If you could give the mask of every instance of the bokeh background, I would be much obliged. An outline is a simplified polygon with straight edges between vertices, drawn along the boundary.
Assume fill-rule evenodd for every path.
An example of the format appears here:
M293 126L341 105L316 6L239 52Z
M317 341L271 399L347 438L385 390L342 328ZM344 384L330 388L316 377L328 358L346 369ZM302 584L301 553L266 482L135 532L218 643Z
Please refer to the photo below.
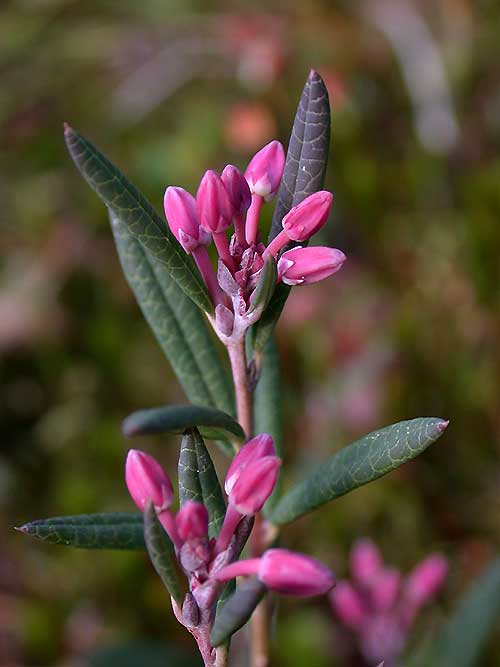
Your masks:
M322 558L342 576L351 542L365 534L378 542L387 560L406 571L430 550L442 550L451 560L451 574L443 599L425 614L414 641L440 625L466 587L498 551L500 539L499 295L500 275L500 5L492 0L382 0L378 2L289 1L246 4L189 0L3 0L0 10L0 214L1 218L0 359L0 664L8 666L193 665L193 644L172 619L165 592L142 553L87 552L40 544L13 531L13 527L33 518L105 510L133 509L121 477L127 444L119 431L120 421L133 409L183 400L181 390L148 329L120 272L104 207L78 175L63 145L62 121L69 121L108 154L159 208L166 185L175 183L194 190L203 171L232 162L243 168L253 153L273 137L286 142L301 89L311 65L323 75L332 99L333 131L327 186L335 195L333 219L320 239L344 250L350 258L343 272L323 284L294 290L278 329L282 362L288 484L321 458L371 429L414 416L442 416L452 420L446 435L418 460L285 529L284 543ZM342 664L333 618L325 601L281 602L272 659L276 665L319 667ZM174 468L176 441L149 439L139 443ZM493 641L483 665L500 664L500 643Z

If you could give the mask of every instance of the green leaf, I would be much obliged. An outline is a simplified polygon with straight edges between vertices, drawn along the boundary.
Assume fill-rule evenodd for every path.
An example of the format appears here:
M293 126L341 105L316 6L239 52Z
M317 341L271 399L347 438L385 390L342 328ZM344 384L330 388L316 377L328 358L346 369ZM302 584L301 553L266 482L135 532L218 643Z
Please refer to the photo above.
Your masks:
M114 212L110 210L110 221L121 264L126 278L154 334L180 382L188 398L192 402L216 407L228 413L234 414L234 403L230 381L216 349L213 337L203 316L199 310L178 286L165 269L142 245L130 232L127 225Z
M240 425L231 417L225 413L214 408L192 405L173 405L142 410L133 413L124 420L122 427L123 432L127 437L155 433L183 433L186 429L196 427L202 432L204 436L213 439L230 436L243 440L244 433Z
M141 513L119 512L111 512L109 513L87 514L57 517L33 521L22 526L18 530L46 542L87 549L106 549L129 550L144 549L143 528L143 517Z
M441 436L448 423L440 418L419 418L398 423L370 433L354 443L342 449L317 467L315 471L281 498L271 513L270 520L277 525L286 524L326 503L384 475L417 456Z
M500 620L500 558L496 558L466 592L448 623L438 644L439 667L475 667L483 663L481 657L487 641L496 625Z
M291 287L280 282L276 288L267 307L264 311L261 317L251 329L251 341L254 352L258 354L262 352L273 333L276 324L280 316L290 292Z
M67 125L65 131L65 141L70 154L80 172L102 200L120 219L134 237L138 239L157 261L165 267L171 277L190 299L206 312L213 312L213 307L206 288L194 264L180 246L164 221L146 199L106 157L86 139Z
M148 502L144 514L144 539L150 559L157 573L172 597L179 603L181 602L181 596L180 587L177 574L176 563L173 546L166 532L162 526L158 518L152 502Z
M249 315L258 311L262 312L268 304L276 288L277 272L276 262L272 257L268 257L266 260L253 295L250 307L248 311Z
M211 633L210 638L212 646L218 646L224 643L238 630L248 621L256 607L262 599L268 589L258 579L251 579L239 585L235 592L222 604L218 608L214 624Z
M182 439L178 467L179 498L181 506L188 500L192 500L203 503L207 508L209 516L209 536L214 538L218 535L224 519L226 508L224 498L214 466L209 453L198 430L195 428L187 430Z

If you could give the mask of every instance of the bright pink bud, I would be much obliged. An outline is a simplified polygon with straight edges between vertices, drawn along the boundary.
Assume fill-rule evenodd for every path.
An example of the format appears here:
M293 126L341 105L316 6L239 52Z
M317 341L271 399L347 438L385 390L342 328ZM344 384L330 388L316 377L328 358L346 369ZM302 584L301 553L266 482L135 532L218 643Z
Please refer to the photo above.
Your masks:
M406 596L415 604L419 606L431 600L443 585L448 573L448 566L446 558L440 554L433 554L417 565L409 575L406 581Z
M356 542L351 550L350 563L350 567L353 578L363 586L369 585L373 583L375 577L379 574L382 567L382 559L379 550L371 540L367 539L361 539Z
M247 464L245 468L241 470L229 493L229 501L241 515L252 515L260 511L273 490L276 482L281 463L280 459L274 456L265 456Z
M220 176L214 170L207 170L204 175L197 192L196 201L196 208L199 220L203 229L213 234L217 234L223 232L231 225L233 216L233 208L227 190Z
M401 583L401 575L395 568L387 568L380 571L375 577L371 586L370 595L373 605L378 611L383 612L389 611L394 605L399 595Z
M227 165L220 176L224 184L232 205L235 212L240 213L245 213L249 208L251 201L251 193L247 181L241 171L232 165Z
M164 198L164 208L167 221L172 232L187 253L191 253L200 246L208 245L212 237L205 230L200 227L196 212L196 202L193 196L182 188L170 186L166 190Z
M303 248L299 246L283 253L278 262L278 279L289 285L310 284L324 279L339 271L347 257L340 250L332 248L319 246Z
M268 588L283 594L304 597L325 594L335 585L335 579L333 573L317 560L304 555L277 548L266 551L260 559L258 577Z
M229 495L235 483L242 471L246 468L248 464L266 456L274 456L276 455L273 439L269 434L261 433L246 443L234 457L227 472L225 482L225 492Z
M285 155L283 147L280 142L275 140L266 145L258 152L254 156L251 160L245 172L245 177L252 193L262 197L269 202L275 195L278 189L283 173L285 161Z
M340 581L332 591L330 595L330 600L335 611L341 622L347 627L353 630L360 628L366 618L367 612L362 598L353 586L348 581Z
M142 512L150 499L158 512L169 508L171 504L173 496L173 489L170 480L163 470L161 466L154 458L147 454L138 450L130 450L127 457L125 475L126 483L130 494L135 503Z
M283 218L282 225L289 239L299 242L302 242L308 239L318 231L324 224L328 218L332 205L333 195L327 191L319 191L309 196L296 206L293 207Z
M207 508L202 503L188 500L182 507L176 515L176 523L178 535L183 541L192 540L198 538L205 538L207 535L209 518Z

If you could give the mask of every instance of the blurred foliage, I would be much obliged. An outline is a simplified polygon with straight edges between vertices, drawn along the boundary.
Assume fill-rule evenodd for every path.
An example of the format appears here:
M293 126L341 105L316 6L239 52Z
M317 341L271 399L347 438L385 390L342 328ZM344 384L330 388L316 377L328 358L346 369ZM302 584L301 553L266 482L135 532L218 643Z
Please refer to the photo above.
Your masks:
M286 485L327 454L371 429L414 416L435 415L452 419L446 436L419 459L383 480L359 490L287 528L283 538L288 546L309 551L343 573L350 542L364 534L377 540L389 560L406 570L430 549L443 549L452 560L452 577L442 606L429 613L420 633L439 625L469 583L498 550L500 540L498 379L500 375L499 337L500 145L499 4L488 0L407 1L383 1L383 21L365 2L254 2L251 10L242 3L188 1L5 0L0 7L0 194L2 205L0 316L1 387L0 494L0 665L116 665L114 648L127 641L129 664L144 664L140 650L158 656L155 646L143 648L148 640L169 640L176 665L193 651L192 640L175 625L163 588L141 553L80 552L29 541L11 530L27 520L60 514L133 509L121 479L127 445L118 428L131 410L182 400L182 393L139 312L121 274L104 207L79 178L62 144L62 122L67 120L93 140L160 208L165 185L178 184L194 190L203 171L232 161L243 168L252 153L274 136L286 142L300 90L311 65L324 76L332 97L333 135L327 185L335 194L334 219L322 236L350 256L345 269L330 282L293 291L278 330L284 376ZM276 664L326 666L341 663L341 645L325 602L284 601L279 607L280 620L273 648ZM175 469L177 438L157 437L138 441ZM496 640L483 664L499 664L500 643Z

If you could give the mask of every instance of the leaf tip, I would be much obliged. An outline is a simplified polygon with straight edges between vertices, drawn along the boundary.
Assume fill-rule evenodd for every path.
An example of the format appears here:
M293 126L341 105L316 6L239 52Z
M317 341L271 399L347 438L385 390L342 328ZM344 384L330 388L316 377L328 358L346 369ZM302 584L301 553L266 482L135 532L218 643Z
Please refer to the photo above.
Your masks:
M140 434L140 430L137 425L134 419L129 416L123 420L121 428L122 434L126 437L132 437L136 435Z
M450 420L441 419L438 423L437 426L438 429L441 433L445 431L448 426L450 422Z
M67 136L73 132L73 130L71 126L66 122L63 122L63 125L64 135Z
M27 534L29 534L30 530L30 525L29 523L21 526L15 526L14 529L15 530L22 533Z

